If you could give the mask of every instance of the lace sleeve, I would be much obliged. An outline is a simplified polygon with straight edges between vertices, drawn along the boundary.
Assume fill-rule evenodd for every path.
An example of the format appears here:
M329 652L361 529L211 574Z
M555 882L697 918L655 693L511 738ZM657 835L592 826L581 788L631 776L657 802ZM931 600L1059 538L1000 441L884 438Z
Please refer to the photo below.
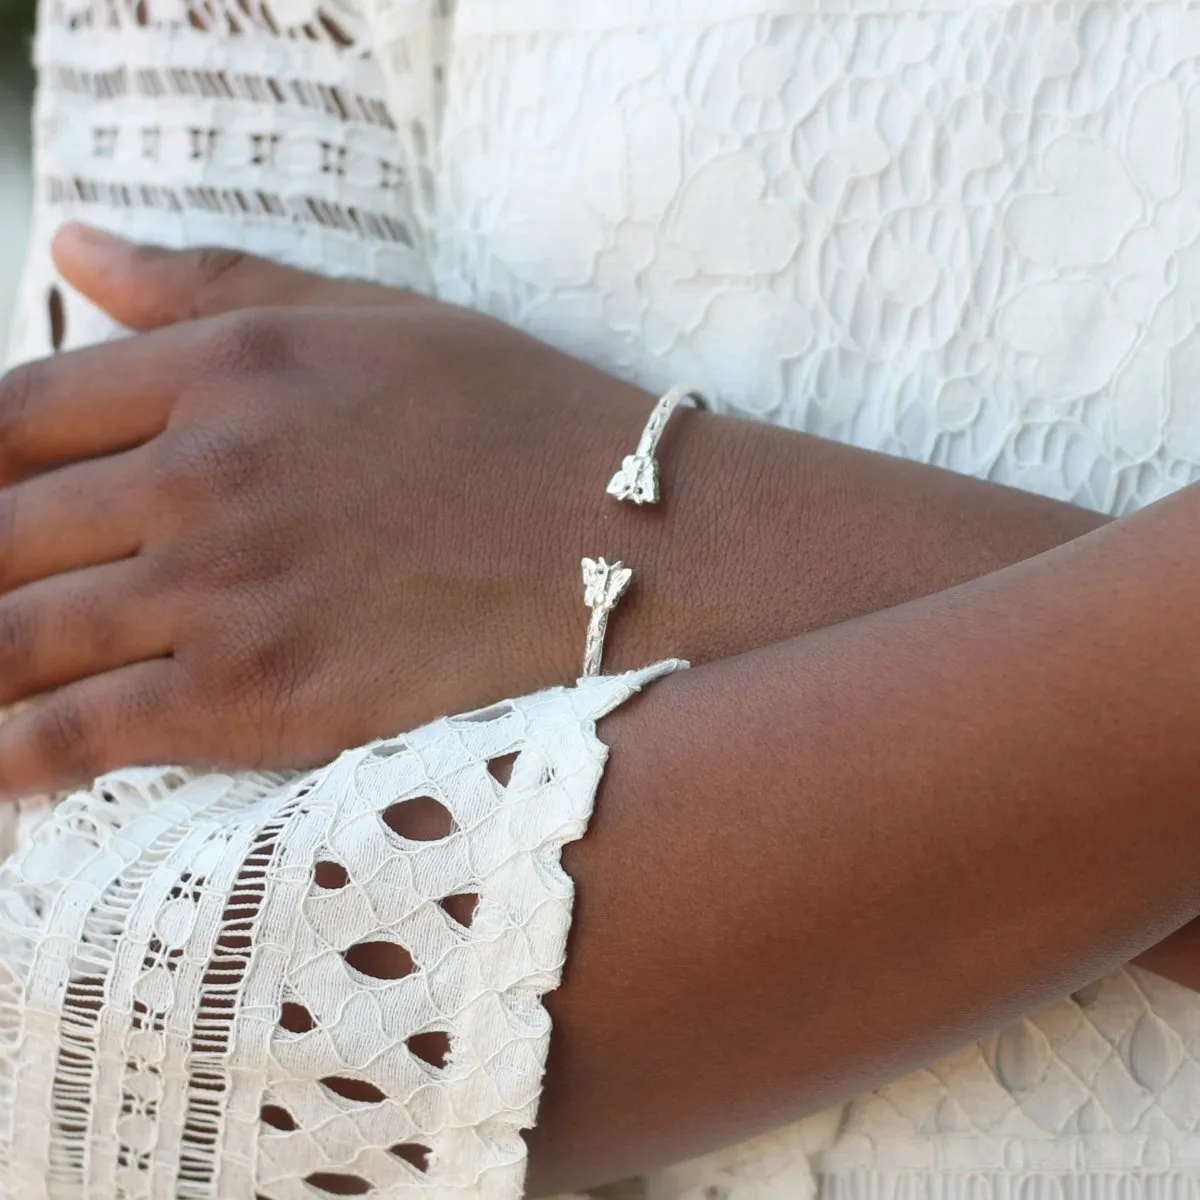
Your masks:
M644 685L682 664L669 662L624 676L585 680L349 751L325 769L296 776L192 774L178 769L122 771L62 802L0 873L0 1196L306 1200L323 1194L393 1196L424 1188L430 1195L511 1200L521 1194L526 1150L519 1132L534 1122L550 1031L541 996L560 981L574 888L559 866L561 846L584 833L606 756L594 723Z
M58 282L47 252L52 232L68 217L87 220L134 238L173 246L210 244L240 248L330 275L350 275L417 289L428 289L427 213L431 183L428 160L438 111L445 6L434 0L375 0L369 9L348 0L43 0L36 45L39 86L35 114L36 197L30 256L10 344L14 362L110 337L116 332L104 316Z

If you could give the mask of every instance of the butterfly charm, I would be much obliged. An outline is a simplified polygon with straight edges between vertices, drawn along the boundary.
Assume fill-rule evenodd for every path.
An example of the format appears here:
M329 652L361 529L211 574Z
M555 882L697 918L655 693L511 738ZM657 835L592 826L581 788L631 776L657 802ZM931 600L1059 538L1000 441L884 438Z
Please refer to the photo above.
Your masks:
M601 674L604 641L609 614L624 594L632 579L633 571L619 562L610 564L603 557L596 559L584 558L581 565L584 588L584 602L592 610L586 640L582 674L587 677Z
M660 494L659 471L656 459L650 455L635 453L624 458L620 469L614 474L607 487L607 493L619 500L631 500L638 505L658 503Z

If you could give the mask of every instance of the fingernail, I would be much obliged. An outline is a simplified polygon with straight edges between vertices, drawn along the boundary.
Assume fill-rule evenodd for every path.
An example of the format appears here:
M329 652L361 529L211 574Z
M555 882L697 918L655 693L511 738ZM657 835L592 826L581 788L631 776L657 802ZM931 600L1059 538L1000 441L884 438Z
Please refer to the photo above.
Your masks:
M63 250L73 258L91 266L104 266L112 263L115 258L126 256L133 247L133 243L117 235L91 225L78 222L70 222L61 227L55 238L56 249Z

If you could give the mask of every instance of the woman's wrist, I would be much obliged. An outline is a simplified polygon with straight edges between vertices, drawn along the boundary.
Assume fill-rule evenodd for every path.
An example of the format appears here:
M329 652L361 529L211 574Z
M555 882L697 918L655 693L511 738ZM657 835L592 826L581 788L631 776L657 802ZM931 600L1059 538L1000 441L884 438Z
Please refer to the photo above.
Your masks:
M588 434L554 464L574 512L562 526L549 529L558 576L528 636L555 647L556 680L577 669L587 618L576 572L581 555L619 560L635 570L633 584L611 621L605 670L625 670L673 654L697 663L718 659L952 587L1060 545L1106 522L1100 514L912 462L817 439L767 424L688 409L674 415L661 444L662 501L645 509L618 503L605 490L606 481L635 443L655 397L608 380L609 390L590 401L603 410L587 417Z

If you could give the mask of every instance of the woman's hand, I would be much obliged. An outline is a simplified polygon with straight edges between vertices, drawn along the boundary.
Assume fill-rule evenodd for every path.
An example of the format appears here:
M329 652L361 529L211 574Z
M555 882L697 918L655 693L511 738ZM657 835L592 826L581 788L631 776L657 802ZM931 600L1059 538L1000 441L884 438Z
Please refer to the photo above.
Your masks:
M291 766L326 760L344 748L436 716L574 677L586 619L579 576L580 553L613 554L613 544L586 536L587 510L648 412L650 398L480 315L369 285L332 283L236 256L155 254L71 231L58 244L59 260L69 279L132 325L161 329L17 369L0 388L0 601L0 703L50 691L0 729L0 787L12 793L81 779L117 764L152 761ZM256 307L273 298L301 306ZM145 285L123 288L122 271Z
M38 697L0 730L0 792L15 793L77 782L112 767L148 761L299 767L437 715L575 677L586 619L578 568L583 554L624 560L636 569L635 585L613 623L606 665L617 670L676 653L703 662L949 587L1083 534L1102 518L1026 494L763 425L688 411L674 418L663 447L664 505L641 513L604 496L607 478L636 441L653 398L479 315L376 285L331 281L228 251L157 251L71 227L56 240L56 260L66 280L140 336L21 368L0 383L0 703Z

